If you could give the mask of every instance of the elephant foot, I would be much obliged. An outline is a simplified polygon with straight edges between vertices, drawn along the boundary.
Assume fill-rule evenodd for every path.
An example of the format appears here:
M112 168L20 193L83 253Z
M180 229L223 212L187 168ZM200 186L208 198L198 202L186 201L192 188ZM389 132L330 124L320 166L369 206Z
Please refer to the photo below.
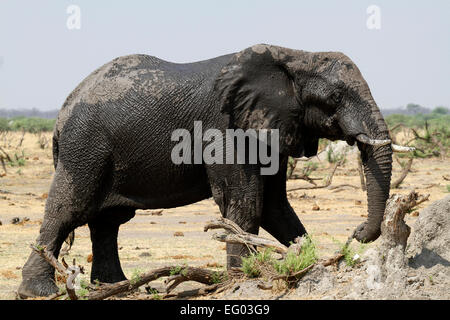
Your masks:
M18 290L18 294L21 299L25 299L30 298L41 296L49 296L58 292L59 290L54 281L46 277L47 278L40 278L24 279L21 284Z
M91 283L94 283L98 281L102 283L114 283L122 281L127 279L121 269L119 270L110 270L112 269L106 270L109 272L104 272L94 271L98 268L93 269L91 275Z
M40 296L48 296L58 292L59 290L55 282L55 275L54 268L38 254L36 252L32 252L29 257L22 270L22 282L18 290L19 297L23 299Z
M242 266L242 257L247 257L250 253L250 252L246 246L239 244L230 244L228 242L226 246L227 250L227 269L230 270L233 268L238 268Z

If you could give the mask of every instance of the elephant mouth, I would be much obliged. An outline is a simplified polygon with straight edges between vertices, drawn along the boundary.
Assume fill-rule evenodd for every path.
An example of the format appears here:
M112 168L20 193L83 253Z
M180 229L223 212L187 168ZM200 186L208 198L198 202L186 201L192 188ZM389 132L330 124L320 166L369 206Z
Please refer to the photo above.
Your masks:
M345 140L349 146L354 146L355 142L356 142L356 138L354 137L348 136L344 138L346 139Z

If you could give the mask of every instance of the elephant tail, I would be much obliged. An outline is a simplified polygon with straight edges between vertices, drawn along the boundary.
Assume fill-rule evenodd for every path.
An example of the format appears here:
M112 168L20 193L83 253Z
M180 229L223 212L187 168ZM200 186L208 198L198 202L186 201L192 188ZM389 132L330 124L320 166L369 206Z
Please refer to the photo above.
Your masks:
M54 167L56 171L57 164L58 162L59 146L58 144L59 140L59 132L57 128L55 127L52 140L52 148Z
M60 132L55 124L55 127L52 140L52 149L54 166L55 170L56 170L58 162L59 148L59 136ZM64 250L68 253L74 243L75 235L74 231L72 231L68 236L65 241L68 246Z

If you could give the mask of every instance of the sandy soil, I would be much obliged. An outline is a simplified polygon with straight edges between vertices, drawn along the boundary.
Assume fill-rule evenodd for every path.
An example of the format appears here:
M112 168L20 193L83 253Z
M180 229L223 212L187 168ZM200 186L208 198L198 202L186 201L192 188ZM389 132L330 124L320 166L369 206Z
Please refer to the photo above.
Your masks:
M30 252L29 246L37 238L43 217L45 201L54 170L52 160L51 145L42 150L39 146L37 135L27 133L21 146L17 148L21 134L10 134L5 138L0 138L0 146L11 155L24 151L26 158L26 166L16 167L7 166L7 174L0 178L0 276L0 299L15 299L15 293L21 281L21 269ZM125 274L129 277L137 270L143 271L167 265L183 264L223 269L226 261L225 245L211 239L211 234L202 232L205 222L219 216L219 210L211 198L197 203L182 207L163 210L162 215L152 215L152 211L139 210L133 219L121 227L119 237L120 258ZM367 203L366 194L359 187L359 177L356 167L356 155L350 155L343 167L339 167L333 179L332 187L342 184L351 184L359 188L320 189L290 192L289 196L291 204L316 243L321 257L331 256L337 249L339 245L336 241L344 242L355 227L367 218ZM421 193L431 193L430 202L444 198L448 193L446 187L449 182L444 180L443 175L450 173L450 162L437 159L414 160L412 168L413 172L408 175L400 189L392 190L392 193L407 193L411 188ZM68 261L74 258L89 271L82 277L88 280L90 267L87 259L91 252L88 226L84 226L76 230L75 244L70 252ZM329 171L329 164L323 160L312 176L317 177L325 177ZM288 182L288 188L309 184L302 180L293 180ZM405 218L408 225L413 226L418 214L413 212ZM29 221L12 225L11 220L16 217L21 219L28 217ZM393 179L400 174L400 166L394 161ZM163 284L157 282L151 285L157 288ZM261 230L260 235L270 237L265 231ZM192 286L188 283L179 288ZM312 210L317 205L320 210ZM428 205L423 203L419 209Z

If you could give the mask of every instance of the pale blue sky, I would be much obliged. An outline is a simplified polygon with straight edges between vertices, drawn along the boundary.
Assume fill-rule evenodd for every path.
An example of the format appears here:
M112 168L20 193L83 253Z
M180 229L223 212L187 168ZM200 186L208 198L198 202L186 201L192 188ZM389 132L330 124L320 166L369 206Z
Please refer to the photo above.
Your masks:
M59 109L67 96L84 77L101 65L118 56L134 53L146 53L172 62L188 62L201 60L241 50L254 44L265 43L312 51L342 51L352 58L362 71L379 106L383 108L397 107L413 102L429 107L440 105L450 106L450 0L418 1L394 0L298 1L235 0L217 1L173 1L39 0L0 0L0 108L22 108ZM381 30L370 30L366 27L367 7L373 4L381 8ZM68 30L66 9L73 3L81 8L81 30Z

